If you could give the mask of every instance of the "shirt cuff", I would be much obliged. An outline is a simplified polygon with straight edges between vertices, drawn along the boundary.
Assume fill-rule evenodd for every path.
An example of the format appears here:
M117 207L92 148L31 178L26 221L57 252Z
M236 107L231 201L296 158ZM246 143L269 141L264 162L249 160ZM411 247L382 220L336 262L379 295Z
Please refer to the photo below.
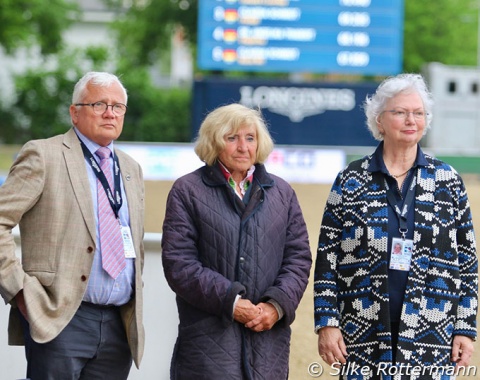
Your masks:
M234 313L236 305L238 301L241 297L242 296L238 294L235 299L233 306L232 313L232 318L234 318Z

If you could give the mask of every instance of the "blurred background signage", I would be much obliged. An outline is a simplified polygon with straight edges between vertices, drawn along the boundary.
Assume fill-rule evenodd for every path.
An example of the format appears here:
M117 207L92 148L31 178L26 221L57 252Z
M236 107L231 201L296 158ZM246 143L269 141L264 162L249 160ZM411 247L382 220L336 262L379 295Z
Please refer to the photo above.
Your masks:
M208 112L221 105L237 102L251 108L259 108L267 122L272 136L276 144L293 145L354 146L375 146L376 142L371 135L366 126L364 113L362 106L366 96L374 93L378 84L365 82L353 83L338 82L308 83L294 83L287 81L277 81L253 79L236 80L218 77L211 77L196 81L193 88L192 117L192 138L196 136L202 122Z
M199 0L198 64L201 69L212 70L287 72L338 73L373 75L392 75L400 72L402 66L403 24L403 0Z
M269 172L280 176L288 181L298 183L324 183L331 184L340 170L346 165L346 155L344 151L332 148L281 146L276 146L265 164ZM115 146L134 157L142 167L145 180L174 180L204 165L193 151L193 144L129 143L117 142Z

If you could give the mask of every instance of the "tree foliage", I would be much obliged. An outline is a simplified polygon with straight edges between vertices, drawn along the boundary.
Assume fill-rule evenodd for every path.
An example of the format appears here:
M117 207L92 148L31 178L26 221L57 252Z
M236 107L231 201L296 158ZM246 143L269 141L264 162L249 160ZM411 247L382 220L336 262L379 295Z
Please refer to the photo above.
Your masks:
M430 62L438 62L448 65L476 65L478 37L478 13L480 4L476 3L471 0L440 0L428 1L406 0L405 5L404 42L404 59L403 72L419 72L424 64Z
M15 78L17 94L14 104L7 112L0 110L0 139L7 143L21 144L29 140L48 137L65 132L71 125L69 110L74 85L86 70L105 71L109 56L103 48L90 48L85 50L70 49L59 56L59 65L54 69L41 69L31 70ZM153 85L147 68L138 68L134 70L125 69L117 72L129 94L128 111L125 117L124 128L121 138L122 141L181 142L189 141L190 111L189 113L190 91L185 89L162 89ZM82 62L81 69L78 62Z
M60 0L52 0L49 5L41 0L30 2L32 7L38 5L38 14L42 13L41 4L52 7L51 15L58 17L49 36L40 35L41 27L23 28L25 18L22 14L26 2L20 1L0 0L0 20L7 16L4 8L14 3L15 7L8 9L14 17L5 29L4 35L8 36L20 30L23 34L18 39L5 41L0 37L0 43L7 53L13 53L21 46L29 47L41 43L44 55L58 50L56 67L52 69L48 66L36 68L15 77L16 96L12 106L7 109L0 109L0 141L8 143L23 143L31 139L48 137L65 131L70 125L69 109L74 84L87 70L104 71L111 67L112 57L116 62L117 72L129 93L129 101L122 140L139 141L189 141L190 118L189 113L190 92L184 89L162 89L153 85L149 72L151 68L140 59L115 59L104 47L89 47L82 49L62 48L62 34L57 26L65 26L70 18L70 9ZM122 52L133 58L131 51L120 49L120 57ZM135 25L128 23L124 24L136 30ZM166 28L164 34L168 35L168 25L164 22ZM119 42L116 46L123 46L123 42ZM5 26L1 23L0 30ZM131 12L135 14L135 7ZM114 0L112 6L116 5Z
M112 25L118 36L120 56L131 59L131 65L148 65L155 64L164 57L169 50L172 33L177 26L182 25L185 36L191 47L195 47L197 35L197 22L198 0L151 0L149 1L134 1L131 7ZM124 3L120 0L109 0L110 5L119 8Z
M28 140L49 137L66 131L71 124L68 108L71 103L71 98L74 85L78 78L83 74L77 62L92 61L92 67L98 53L90 50L83 51L73 50L68 50L59 55L59 65L54 69L37 68L28 70L25 74L15 76L16 98L8 112L10 123L9 128L2 129L0 136L7 143L23 143Z
M169 142L188 142L190 138L190 93L188 89L177 88L161 89L153 85L148 71L144 68L126 72L122 77L123 83L128 90L129 97L128 102L128 111L125 117L125 126L120 139L126 141Z
M45 55L59 52L62 46L62 35L64 31L70 24L75 19L79 16L79 10L77 5L73 2L65 0L0 0L0 44L8 54L12 53L20 47L37 45L40 46L41 52Z

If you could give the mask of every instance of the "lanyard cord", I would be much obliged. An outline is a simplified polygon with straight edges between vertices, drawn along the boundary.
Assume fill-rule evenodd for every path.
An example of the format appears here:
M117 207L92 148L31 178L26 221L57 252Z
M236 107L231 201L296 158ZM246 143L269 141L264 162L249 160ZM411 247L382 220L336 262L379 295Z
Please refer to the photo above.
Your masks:
M121 207L123 202L120 189L120 168L117 155L113 156L114 166L113 176L114 180L114 190L115 196L113 195L105 175L91 152L88 149L83 142L79 138L85 159L86 158L93 170L93 171L103 187L116 218L120 217L119 216L119 211Z
M389 203L393 208L398 219L399 225L400 226L399 231L402 236L402 239L405 240L408 230L407 225L407 216L409 211L409 205L412 204L415 194L416 176L414 176L411 183L409 187L404 201L402 210L400 210L393 193L394 190L389 186L386 180L385 181L386 190L387 194L387 199Z

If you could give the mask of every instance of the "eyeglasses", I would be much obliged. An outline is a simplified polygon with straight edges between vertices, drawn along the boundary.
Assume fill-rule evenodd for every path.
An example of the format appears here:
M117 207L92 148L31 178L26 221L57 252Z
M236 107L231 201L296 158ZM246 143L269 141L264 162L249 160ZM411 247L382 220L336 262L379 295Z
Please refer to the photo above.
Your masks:
M104 102L98 101L100 102L90 103L78 103L74 105L77 106L90 106L92 107L95 114L100 115L107 111L108 107L112 107L112 112L117 116L122 116L126 113L127 109L126 105L121 103L117 103L110 105Z
M408 118L410 114L412 114L415 120L425 120L425 119L428 115L428 113L425 113L423 110L413 111L410 112L405 110L386 110L383 112L388 112L392 114L395 118L404 120Z

